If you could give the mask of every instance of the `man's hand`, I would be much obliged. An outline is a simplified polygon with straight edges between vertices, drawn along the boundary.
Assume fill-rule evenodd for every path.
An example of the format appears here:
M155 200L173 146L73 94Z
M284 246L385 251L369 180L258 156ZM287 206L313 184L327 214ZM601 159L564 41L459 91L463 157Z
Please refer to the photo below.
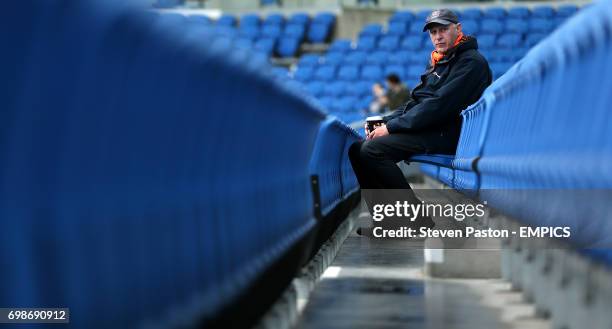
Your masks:
M389 135L389 133L386 127L386 125L382 125L374 130L374 131L368 133L367 138L368 140L384 136Z

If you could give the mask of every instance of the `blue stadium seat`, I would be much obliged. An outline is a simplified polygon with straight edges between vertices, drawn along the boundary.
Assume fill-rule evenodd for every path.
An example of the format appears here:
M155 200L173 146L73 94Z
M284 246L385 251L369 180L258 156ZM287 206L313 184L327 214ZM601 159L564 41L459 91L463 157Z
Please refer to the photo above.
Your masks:
M499 34L503 32L504 28L503 21L502 21L498 19L483 19L480 25L480 29L479 33L482 34Z
M391 51L395 50L399 48L400 38L396 36L384 36L379 40L378 45L378 49Z
M306 66L299 66L296 70L293 75L294 79L305 82L310 80L315 77L314 76L315 69L314 67Z
M355 97L360 97L373 94L372 93L371 88L372 88L372 84L368 81L358 81L351 84L350 88L347 88L346 93L348 95L357 96Z
M223 26L235 26L237 21L236 17L232 15L228 14L224 14L216 21L216 25Z
M243 26L247 25L254 26L259 26L261 22L261 18L256 14L246 14L241 17L240 21L240 25Z
M261 33L259 27L255 25L241 25L238 30L239 36L242 37L250 38L252 39L260 37Z
M254 46L254 41L252 38L244 37L239 37L241 38L237 38L233 43L235 47L243 49L252 49Z
M279 25L264 25L261 30L260 35L265 38L277 38L281 36L282 34L282 27Z
M300 57L300 58L298 62L298 68L307 66L312 67L318 65L320 61L320 56L316 54L305 54Z
M322 63L325 64L337 65L341 64L344 60L346 55L342 52L332 51L328 51L326 55L322 57Z
M383 28L381 24L376 23L372 23L364 26L359 34L360 37L363 36L379 37L382 33Z
M427 16L429 16L430 13L431 15L432 9L422 9L417 12L416 11L415 20L417 22L423 24Z
M300 39L296 38L286 37L281 37L278 41L276 52L280 57L295 57L297 54L300 47Z
M547 34L545 33L530 33L526 35L525 44L527 47L531 47L535 45L545 38L546 38Z
M489 7L483 11L483 18L486 19L491 19L496 20L505 19L507 15L506 9L502 7ZM484 21L483 24L484 26Z
M210 26L212 23L211 19L207 16L201 15L190 15L186 18L188 18L188 21L194 24L201 26Z
M489 49L494 47L495 46L497 37L495 35L491 34L486 34L484 35L479 35L478 40L479 48L485 49Z
M531 14L531 12L528 7L519 6L508 9L507 14L508 14L508 18L513 18L524 19L528 18Z
M344 94L346 87L346 83L342 81L333 81L328 83L327 83L323 91L323 94L329 96L334 97L338 97Z
M328 12L323 12L316 14L312 21L314 22L312 23L317 23L334 24L336 20L336 16L332 13Z
M468 19L470 20L465 20L461 22L462 26L462 30L465 34L470 35L475 35L479 33L480 31L480 26L477 20Z
M542 5L543 6L538 6L533 8L532 11L532 15L533 17L544 18L551 18L555 16L555 12L554 8L550 6L546 6Z
M464 20L479 20L482 18L483 14L481 9L479 8L466 8L468 9L464 9L461 13L463 21Z
M556 14L558 17L562 17L567 18L573 15L578 11L578 7L576 5L568 4L566 5L562 5L557 8Z
M296 38L300 40L300 41L304 39L306 30L305 29L304 25L298 24L287 24L283 32L283 36L288 37Z
M417 35L413 35L413 36L404 37L400 45L401 49L412 50L420 50L422 47L422 37Z
M326 85L323 83L318 81L314 81L306 84L306 88L307 90L312 96L317 97L322 95Z
M393 64L398 64L403 65L408 63L409 61L411 51L401 50L399 51L390 52L388 59L388 63Z
M295 24L305 26L310 22L310 16L306 13L295 13L288 18L287 23L288 24Z
M506 20L505 25L505 32L508 33L508 32L513 33L526 33L529 29L528 21L524 19L511 18L513 19L510 19Z
M263 19L263 25L272 25L283 26L285 22L285 18L282 14L278 13L272 13L274 14L270 14Z
M322 43L328 40L331 34L332 23L317 23L313 21L308 29L307 36L307 40L312 43Z
M412 22L415 18L414 14L412 12L406 11L397 11L389 18L389 22L399 22L408 23Z
M281 79L281 81L289 77L289 71L287 68L283 67L273 67L272 72L275 76Z
M346 56L344 61L346 64L361 65L365 63L367 58L368 58L368 54L367 52L361 51L356 50L356 51L349 52Z
M529 20L529 31L533 33L536 32L544 33L548 33L553 30L554 27L552 19L540 18L533 18Z
M374 51L376 52L371 52L367 57L365 61L366 64L381 65L385 64L388 60L389 54L389 52L385 51Z
M347 52L351 50L352 48L352 41L349 39L338 39L334 41L333 41L327 51L343 52Z
M351 66L342 66L339 68L338 75L338 79L342 80L349 81L357 80L359 77L359 67L354 65L349 65Z
M408 31L409 23L401 21L393 21L389 23L387 30L387 35L402 36L404 36Z
M376 48L377 38L372 36L361 36L357 41L357 50L366 51L370 51L375 49Z
M261 38L256 41L254 45L254 49L262 53L267 55L268 57L272 56L277 42L277 40L273 38Z
M419 22L415 22L409 25L408 31L409 35L421 35L427 33L422 31L423 27L423 24Z
M383 72L380 66L376 65L364 65L362 68L361 74L361 78L376 81L381 81L383 78Z
M514 33L507 33L509 34L504 34L497 38L497 42L496 40L498 46L504 48L516 48L522 45L523 43L523 39L522 34Z
M332 65L321 65L315 70L314 74L314 78L321 81L330 81L334 79L335 78L336 70L336 66Z

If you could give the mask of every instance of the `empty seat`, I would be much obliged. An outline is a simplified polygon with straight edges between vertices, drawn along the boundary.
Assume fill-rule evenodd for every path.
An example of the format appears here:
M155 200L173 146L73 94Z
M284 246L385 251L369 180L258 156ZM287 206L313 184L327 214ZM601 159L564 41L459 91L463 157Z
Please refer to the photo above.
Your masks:
M485 35L481 35L478 37L478 41L479 47L485 49L492 48L495 46L496 40L496 35L491 34L487 34Z
M523 41L522 34L514 33L508 33L500 36L497 40L497 45L504 48L513 48L521 46Z
M256 38L260 36L260 30L258 26L254 25L241 25L238 30L239 36L241 37Z
M269 15L264 18L263 23L265 25L277 25L281 26L285 23L285 19L283 15L278 13L274 13Z
M376 65L364 65L361 72L361 77L364 79L370 79L368 80L378 81L382 80L383 76L383 72L380 66Z
M394 22L390 22L387 29L387 35L389 35L402 36L408 32L409 23L400 21L396 21Z
M507 13L504 7L491 7L486 9L485 9L483 13L483 18L486 19L497 19L495 20L503 19L506 17Z
M281 36L282 32L282 27L279 25L264 25L262 29L261 30L261 35L262 37L271 38L277 38Z
M252 49L254 45L254 42L252 38L245 37L241 37L236 39L235 40L233 43L234 46L238 48L245 49Z
M544 18L551 18L556 15L555 14L555 10L550 6L537 6L532 9L532 15L533 17Z
M312 96L316 97L320 96L325 88L325 84L321 82L317 81L313 81L306 84L306 89Z
M283 37L279 39L277 46L276 53L281 57L295 57L298 52L300 45L300 39L291 37Z
M423 23L417 22L415 22L409 26L408 31L410 35L420 35L424 33L422 29L423 29Z
M526 33L529 29L528 21L527 20L514 18L515 19L508 19L505 23L505 32Z
M478 22L478 21L471 19L467 20L462 21L462 30L465 34L470 35L475 35L479 33L480 31L480 26Z
M305 26L309 23L310 19L309 15L306 13L296 13L292 15L291 15L287 21L287 24L298 24L304 26Z
M263 38L258 40L257 40L254 45L254 49L268 56L272 56L273 53L275 48L276 43L276 39L272 38Z
M479 8L467 8L462 11L461 14L463 20L479 20L483 15L482 10Z
M312 21L314 22L312 23L323 23L332 24L336 21L336 17L333 13L327 12L323 12L316 14Z
M553 30L554 28L553 21L552 19L540 18L533 18L529 20L529 31L532 32L538 32L547 33Z
M320 56L316 54L305 54L300 57L300 58L298 62L298 67L310 66L314 66L318 65L320 60Z
M346 83L341 81L332 81L334 82L327 83L323 91L323 94L329 96L336 97L341 95L344 94L344 90L346 89Z
M400 47L399 46L400 38L396 36L384 36L379 40L378 44L378 48L382 50L387 50L392 51L390 50L395 50Z
M302 82L308 81L314 78L314 76L315 68L311 66L300 66L295 70L293 74L293 78L299 81L304 81Z
M344 62L347 64L362 65L366 60L368 56L367 52L361 51L353 51L349 53L345 56Z
M414 35L408 37L406 37L402 40L401 45L401 49L412 50L418 50L422 48L422 37Z
M364 26L359 35L362 36L372 36L377 37L381 35L382 33L382 25L377 23L372 23L374 24L368 24Z
M372 84L367 81L363 81L362 80L354 82L350 86L350 88L345 89L345 94L360 97L362 96L371 94L371 90Z
M328 49L328 51L345 52L350 51L352 47L352 41L348 39L338 39L333 42L332 43Z
M415 16L416 16L416 22L424 22L427 16L429 16L430 13L431 15L432 9L422 9L417 12Z
M571 16L577 12L579 8L575 5L569 4L567 5L563 5L558 7L556 13L557 17L564 17L566 18Z
M404 50L399 50L401 51L396 51L390 52L388 59L388 63L393 64L404 64L408 63L410 54L410 51Z
M291 37L296 38L300 40L303 40L305 36L305 31L306 31L304 26L300 24L288 24L285 28L283 32L283 35L287 37Z
M376 37L370 36L363 36L358 39L357 44L357 49L360 50L367 51L374 50L376 46Z
M325 81L329 81L334 79L335 77L336 70L336 66L332 65L322 65L317 68L314 73L314 78L318 80Z
M236 17L232 15L228 14L224 14L216 21L216 25L221 26L235 26L237 21Z
M498 34L503 32L504 30L503 22L501 20L495 19L483 19L480 25L480 33L491 34Z
M390 17L389 22L400 22L407 23L412 22L415 18L415 17L413 13L408 11L397 11Z
M530 33L526 35L525 43L524 43L527 47L531 47L538 43L546 37L548 35L545 33Z
M243 15L240 20L240 24L241 26L246 25L259 25L261 20L259 16L256 14L245 14L247 15Z
M315 23L313 22L308 29L307 38L309 42L316 43L321 43L327 41L330 36L331 30L331 23Z
M272 69L272 73L277 77L282 79L284 78L288 78L289 71L287 68L283 67L273 67Z
M507 12L508 19L509 18L520 18L524 19L529 17L531 14L529 8L521 6L517 7L510 8Z
M351 81L356 80L359 76L359 67L355 65L350 65L346 66L341 66L338 72L338 79L347 81Z
M383 51L377 51L369 54L366 59L366 64L382 65L386 63L388 59L389 55L389 52Z
M325 64L338 65L342 63L344 59L345 55L343 52L329 51L326 55L322 57L322 63Z

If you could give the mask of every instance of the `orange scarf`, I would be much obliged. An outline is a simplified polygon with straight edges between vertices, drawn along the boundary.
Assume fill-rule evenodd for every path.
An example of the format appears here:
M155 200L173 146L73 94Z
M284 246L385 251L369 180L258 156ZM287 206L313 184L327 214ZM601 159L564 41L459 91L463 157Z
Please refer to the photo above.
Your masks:
M438 62L444 58L445 54L446 53L440 53L435 50L431 52L431 66L434 67ZM467 39L462 32L459 32L458 36L453 45L453 49L455 47L461 43L467 40Z

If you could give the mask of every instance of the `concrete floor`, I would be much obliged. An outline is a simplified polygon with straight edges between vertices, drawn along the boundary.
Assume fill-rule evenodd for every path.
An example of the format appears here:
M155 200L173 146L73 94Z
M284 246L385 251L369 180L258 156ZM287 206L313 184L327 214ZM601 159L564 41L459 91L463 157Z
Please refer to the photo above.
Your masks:
M297 325L300 329L321 328L455 328L477 329L509 328L542 329L551 327L549 321L536 318L533 306L523 302L521 294L510 290L510 284L501 280L431 279L423 276L423 241L369 239L356 235L353 230L342 246L332 265L327 269L311 294ZM369 214L362 210L356 225L367 226L370 221Z

